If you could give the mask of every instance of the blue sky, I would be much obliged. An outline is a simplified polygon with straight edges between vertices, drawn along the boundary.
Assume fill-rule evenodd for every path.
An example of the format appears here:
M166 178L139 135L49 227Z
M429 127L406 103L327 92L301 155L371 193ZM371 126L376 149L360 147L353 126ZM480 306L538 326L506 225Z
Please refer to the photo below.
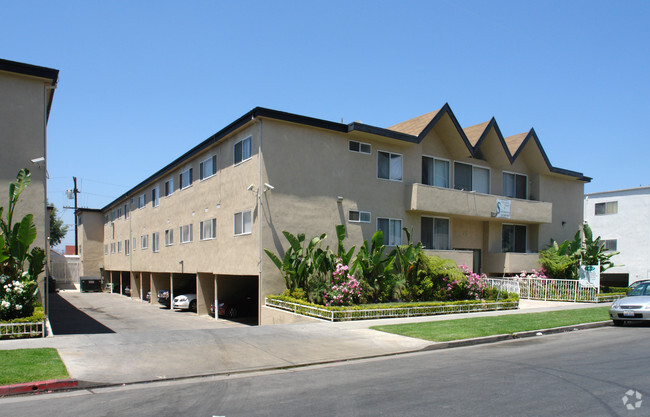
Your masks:
M535 128L553 166L579 171L593 178L585 193L649 185L647 159L650 149L648 131L644 128L650 115L650 2L646 1L341 1L190 1L3 1L0 8L0 57L61 70L48 127L48 199L59 208L73 204L65 198L65 190L72 187L72 175L78 178L80 206L100 208L256 105L334 121L355 121L385 127L437 109L448 102L463 128L495 117L505 137ZM66 223L73 224L72 210L61 210ZM74 243L74 235L69 233L64 243Z

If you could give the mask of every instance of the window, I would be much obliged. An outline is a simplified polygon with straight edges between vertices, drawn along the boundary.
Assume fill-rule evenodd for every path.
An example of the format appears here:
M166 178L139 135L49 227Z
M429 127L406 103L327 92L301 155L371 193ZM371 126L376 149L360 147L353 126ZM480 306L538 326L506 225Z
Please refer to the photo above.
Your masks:
M187 169L180 173L179 177L180 189L184 189L188 187L192 184L193 178L193 169L191 168L187 168Z
M251 158L251 137L248 137L234 144L234 164L238 164Z
M124 204L124 212L125 220L128 219L129 219L129 204L127 203L128 204Z
M205 240L212 239L216 238L216 219L209 220L200 222L200 240Z
M449 161L423 156L422 159L422 184L427 185L431 185L440 187L449 188L450 181L449 180L449 169L450 165Z
M110 253L113 254L115 253L115 243L111 243L110 246Z
M421 238L422 244L425 249L446 250L450 250L450 223L448 218L441 218L421 217Z
M383 245L394 246L401 245L401 228L401 220L397 219L379 218L377 220L377 230L381 230L383 233Z
M136 237L133 237L132 240L132 250L135 251L136 249Z
M124 241L124 245L125 255L128 256L130 255L130 241L131 240L127 239Z
M180 244L192 242L193 238L193 235L192 224L188 224L180 227Z
M251 218L251 210L242 212L235 213L234 218L234 235L236 236L238 235L251 234L252 229Z
M370 212L362 211L350 210L349 213L348 220L351 222L355 222L370 223L371 219L371 214Z
M174 185L173 178L171 178L165 182L164 185L164 196L166 197L172 195L174 191Z
M145 249L148 248L148 235L141 235L141 249Z
M519 174L509 173L503 172L503 195L507 197L523 199L527 199L527 176Z
M378 178L387 179L397 181L402 181L402 155L383 151L378 151Z
M367 154L371 154L371 145L367 143L364 143L356 141L350 140L349 143L349 151L362 153Z
M599 245L603 247L605 251L613 251L611 252L617 251L617 239L605 239L607 240L603 240L599 241Z
M173 243L173 229L169 229L165 230L165 246L171 246Z
M138 209L144 208L146 204L146 194L144 193L140 195L138 199Z
M616 201L610 201L612 202L596 203L595 206L595 215L617 214L618 210L618 202Z
M117 253L121 253L122 251L122 243L123 242L119 241L117 243Z
M104 216L104 224L107 224L109 221L109 216L110 215L106 214Z
M104 254L107 255L109 250L109 246L110 245L106 244L104 246Z
M152 251L155 252L159 252L159 232L156 232L152 233Z
M470 191L474 191L485 194L489 194L489 169L462 163L455 162L454 167L454 188L458 190Z
M157 186L151 190L151 197L152 207L158 207L159 203L159 187Z
M122 210L123 209L119 208L118 207L117 212L116 218L118 219L122 217Z
M199 167L200 175L200 180L208 178L216 174L217 166L217 162L216 155L214 155L200 163Z
M516 225L504 224L502 227L502 248L503 252L507 252L526 253L526 245L527 233L526 226L520 225Z

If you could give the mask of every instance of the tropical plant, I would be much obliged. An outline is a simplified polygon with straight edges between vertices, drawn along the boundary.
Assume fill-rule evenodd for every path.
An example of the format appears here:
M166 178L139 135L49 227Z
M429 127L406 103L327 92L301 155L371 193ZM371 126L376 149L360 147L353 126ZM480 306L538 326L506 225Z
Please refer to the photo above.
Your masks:
M0 282L0 318L4 319L22 317L31 315L38 288L36 282L38 275L43 271L45 259L44 251L39 247L30 248L36 237L37 233L32 214L27 214L18 222L13 225L13 219L15 208L21 194L31 181L31 175L28 169L22 169L17 173L16 181L9 184L9 203L7 207L6 218L1 218L5 208L0 206Z
M383 232L380 230L375 232L370 241L364 240L355 259L352 264L352 269L355 276L360 276L363 288L362 297L369 302L382 302L389 301L393 298L396 285L396 281L393 272L393 264L395 260L395 251L391 251L388 255L385 255L386 248L383 242Z

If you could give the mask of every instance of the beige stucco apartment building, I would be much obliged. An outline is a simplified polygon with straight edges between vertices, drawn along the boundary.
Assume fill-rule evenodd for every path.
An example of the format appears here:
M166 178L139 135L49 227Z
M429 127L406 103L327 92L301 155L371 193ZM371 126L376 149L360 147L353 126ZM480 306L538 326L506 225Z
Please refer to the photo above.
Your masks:
M9 183L14 182L20 169L27 168L31 173L31 185L21 194L13 219L18 222L26 214L31 213L37 229L37 236L33 245L48 250L49 218L46 206L46 178L47 160L46 129L54 92L58 78L58 70L8 60L0 59L0 206L7 207ZM39 280L40 294L44 294L43 280Z
M430 252L468 265L476 271L492 274L516 273L538 267L537 254L552 238L560 241L571 238L582 222L584 183L591 180L580 173L552 167L534 131L504 138L495 120L462 129L446 103L441 109L385 129L360 123L343 124L257 107L184 154L103 208L103 271L106 280L114 283L115 288L130 286L133 298L169 288L175 293L197 290L199 314L206 314L212 300L240 297L242 293L253 295L259 302L259 319L262 324L276 321L271 311L262 307L264 296L284 291L284 280L263 249L283 253L287 244L281 232L306 233L308 238L327 232L329 245L335 246L335 225L347 225L346 247L358 246L380 228L388 246L405 242L404 228L411 230L414 241L421 241Z

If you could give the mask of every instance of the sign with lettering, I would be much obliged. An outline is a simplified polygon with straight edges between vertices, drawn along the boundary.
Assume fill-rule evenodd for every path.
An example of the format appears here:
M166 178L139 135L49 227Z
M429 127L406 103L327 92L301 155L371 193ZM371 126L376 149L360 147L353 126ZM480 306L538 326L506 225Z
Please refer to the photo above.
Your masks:
M511 200L497 199L496 208L496 216L494 217L501 218L510 218L510 212Z

